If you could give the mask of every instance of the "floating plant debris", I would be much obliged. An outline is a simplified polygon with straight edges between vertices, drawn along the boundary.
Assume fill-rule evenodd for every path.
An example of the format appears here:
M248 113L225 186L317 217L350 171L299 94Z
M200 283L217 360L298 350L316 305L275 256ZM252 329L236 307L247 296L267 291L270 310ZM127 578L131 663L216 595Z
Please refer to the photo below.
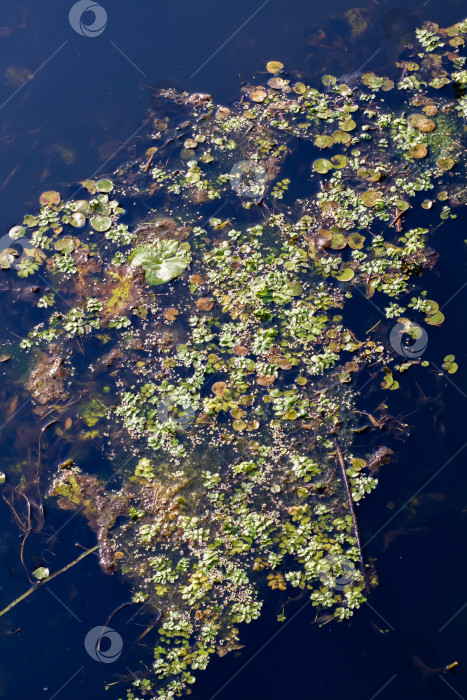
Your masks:
M88 474L92 466L67 460L58 466L48 492L62 508L80 510L97 533L101 567L132 579L135 603L146 603L157 613L158 627L151 668L142 664L126 697L135 700L139 694L168 700L185 692L212 657L240 647L240 625L260 617L266 586L277 591L283 603L300 593L329 618L348 619L369 594L369 573L359 535L355 504L377 487L376 470L388 461L392 450L382 445L373 456L353 447L353 435L361 429L357 410L359 373L371 365L378 391L397 391L408 367L430 365L416 354L396 353L388 335L394 323L415 342L423 340L416 319L438 327L445 317L420 286L419 276L436 262L428 231L417 224L422 207L441 220L455 216L454 207L465 202L465 120L467 112L464 21L445 31L432 24L418 31L410 62L402 63L400 82L368 72L354 88L327 74L320 89L293 80L278 60L267 63L268 86L243 86L245 98L229 107L215 105L209 95L159 91L145 155L119 168L110 179L82 181L86 196L72 201L64 193L46 192L40 198L41 209L10 230L11 245L0 254L1 276L31 277L39 289L28 336L4 351L6 373L24 355L30 363L23 382L40 417L52 413L77 440L90 441L106 457L110 476ZM346 307L357 290L386 304L387 339L371 331L361 339L346 325ZM309 173L309 196L294 201L294 179L287 168L305 140L316 151ZM452 375L458 368L453 355L444 356L443 369ZM139 202L148 213L143 222L132 211ZM33 574L42 581L50 572L42 566ZM353 16L355 39L363 18ZM385 419L371 417L371 424L378 430ZM346 585L335 585L345 572Z

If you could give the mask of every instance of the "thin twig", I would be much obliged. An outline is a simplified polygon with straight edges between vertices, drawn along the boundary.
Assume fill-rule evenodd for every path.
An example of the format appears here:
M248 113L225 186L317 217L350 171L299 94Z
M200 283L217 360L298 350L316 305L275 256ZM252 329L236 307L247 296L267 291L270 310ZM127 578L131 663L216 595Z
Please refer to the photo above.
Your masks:
M348 503L354 527L355 539L356 537L359 555L360 566L364 580L365 592L369 596L370 590L364 560L359 528L353 503L351 491L346 471L346 467L343 455L337 439L334 440L339 466L340 466L347 495Z
M112 619L119 611L128 606L134 604L134 601L130 601L122 604L113 611L103 626L101 634L99 638L96 647L96 649L99 653L100 649L100 646L101 640L104 634L105 629Z
M87 556L98 549L98 545L96 545L79 556L78 558L61 569L55 572L46 578L40 581L27 591L16 599L0 612L0 617L5 614L40 587L49 582L54 578L63 573L78 563Z

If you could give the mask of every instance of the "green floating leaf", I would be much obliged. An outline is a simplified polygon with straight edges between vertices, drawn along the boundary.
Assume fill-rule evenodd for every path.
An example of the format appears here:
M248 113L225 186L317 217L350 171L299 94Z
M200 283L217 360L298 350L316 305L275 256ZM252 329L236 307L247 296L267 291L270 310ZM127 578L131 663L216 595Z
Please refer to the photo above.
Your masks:
M340 250L345 248L347 244L347 239L345 235L339 232L333 234L330 247L335 250Z
M334 143L333 138L327 135L317 135L315 138L315 144L318 148L322 149L323 148L328 148L332 147L333 143Z
M10 268L14 261L16 253L14 249L7 248L0 252L0 267L5 270Z
M328 86L332 86L336 84L336 77L331 75L324 75L322 79L322 81L323 85Z
M404 200L397 199L395 203L399 210L403 212L408 210L410 206L409 203Z
M347 166L349 161L348 162L348 158L344 155L340 154L332 157L331 160L332 166L336 169L341 169Z
M438 311L432 315L425 317L424 321L430 325L440 325L444 322L445 318L444 314L440 311Z
M80 184L91 194L95 194L97 191L97 186L95 181L88 179L81 181L80 180Z
M351 120L350 118L340 123L340 129L345 132L349 132L355 129L356 127L356 123L352 118Z
M55 206L60 204L61 198L59 193L55 191L49 191L42 194L39 199L41 205L46 206Z
M450 374L454 374L458 369L458 365L455 361L455 356L451 354L445 357L444 360L442 367Z
M114 186L111 180L107 179L100 179L96 184L97 190L101 193L108 193L112 191L114 187Z
M379 191L375 190L368 190L361 195L361 199L363 204L367 207L372 208L377 204L382 201L382 197Z
M428 308L425 307L425 310L426 314L430 316L436 314L439 310L439 305L436 301L427 299L425 302L426 305L428 305Z
M31 215L26 215L23 222L25 227L31 227L36 226L38 222L37 218Z
M50 573L48 568L44 567L39 567L35 570L34 570L33 574L38 581L43 580L49 577Z
M450 170L454 167L455 163L455 162L452 158L448 157L442 157L437 160L437 165L441 171L446 171Z
M162 240L157 242L155 246L148 244L138 247L131 255L129 260L133 266L141 266L145 272L145 278L147 283L151 285L158 285L169 281L179 276L189 265L191 261L191 253L187 250L180 247L177 241L171 240Z
M26 231L24 227L17 225L19 226L15 226L9 230L8 234L11 239L16 240L17 240L25 236Z
M85 215L85 216L89 215L90 211L90 204L88 200L77 200L74 204L74 208L73 206L74 211Z
M91 220L91 225L93 229L99 232L104 232L110 229L112 223L110 217L106 216L96 216Z
M327 159L320 159L316 161L315 161L313 165L313 169L317 172L321 174L325 174L329 172L332 168L333 167L331 161Z
M56 242L54 247L58 251L65 253L70 253L74 251L75 245L74 241L72 236L65 236Z
M74 227L82 227L84 226L86 222L86 218L83 214L79 212L75 212L69 216L68 221L69 224Z
M362 249L365 241L365 237L359 233L355 232L348 236L347 242L350 248L355 250Z
M349 281L354 278L355 273L353 269L348 267L345 267L341 272L336 275L336 279L343 282Z
M300 82L299 82L297 83L296 83L293 89L296 94L304 94L306 91L306 86L304 83Z
M352 137L351 137L349 133L346 132L341 130L338 130L333 133L332 139L333 138L334 143L339 143L346 144L350 143Z

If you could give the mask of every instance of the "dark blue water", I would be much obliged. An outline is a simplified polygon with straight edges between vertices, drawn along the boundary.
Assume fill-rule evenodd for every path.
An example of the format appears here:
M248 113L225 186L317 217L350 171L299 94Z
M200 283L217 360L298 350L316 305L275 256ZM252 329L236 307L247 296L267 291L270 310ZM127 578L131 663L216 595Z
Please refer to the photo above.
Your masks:
M29 1L5 4L0 17L0 202L3 236L28 210L35 211L39 193L111 171L139 147L152 88L171 80L189 91L208 92L224 104L237 98L242 78L262 83L265 61L277 58L304 80L318 80L323 73L350 74L360 69L385 71L398 55L400 37L426 18L445 26L465 16L465 1L391 3L371 0L365 9L372 26L361 41L352 41L344 14L352 5L338 0L325 3L271 0L267 3L172 0L106 2L107 26L98 37L82 36L72 29L67 17L72 3L56 0L40 3ZM454 354L462 369L449 381L432 373L410 371L400 394L392 391L390 412L409 425L410 437L398 440L388 433L386 443L397 452L397 459L381 470L379 488L357 510L367 557L375 559L380 584L365 607L349 624L318 626L311 603L302 609L303 600L288 606L289 623L275 623L274 599L269 602L261 620L243 631L244 650L214 662L193 687L193 696L202 700L260 697L274 700L285 696L360 700L421 697L445 699L467 695L465 627L467 620L465 545L467 506L465 424L467 385L465 378L465 289L449 300L463 286L465 275L465 213L435 232L432 244L441 254L437 267L426 274L431 297L447 304L445 325L429 332L429 359L439 364L446 353ZM94 554L55 580L0 619L0 695L6 698L124 698L122 684L103 687L134 671L154 640L149 636L133 650L132 645L152 619L130 607L117 613L110 624L124 639L124 653L113 665L96 662L85 652L84 639L89 629L104 624L112 612L132 596L121 580L102 574ZM84 521L47 503L46 525L39 535L30 535L24 552L29 564L47 562L54 571L71 561L96 540ZM6 503L0 502L0 601L3 608L30 585L18 561L21 540ZM28 446L35 419L27 408L0 429L0 447L11 461ZM421 682L413 657L434 668L459 660L460 673ZM379 320L379 312L363 298L354 315L364 331ZM374 410L386 396L370 384L361 392L366 410ZM3 309L1 337L7 339L17 320L14 305ZM23 84L15 82L10 68L26 69L35 77ZM360 445L371 444L371 434L359 437ZM46 446L53 453L53 440Z

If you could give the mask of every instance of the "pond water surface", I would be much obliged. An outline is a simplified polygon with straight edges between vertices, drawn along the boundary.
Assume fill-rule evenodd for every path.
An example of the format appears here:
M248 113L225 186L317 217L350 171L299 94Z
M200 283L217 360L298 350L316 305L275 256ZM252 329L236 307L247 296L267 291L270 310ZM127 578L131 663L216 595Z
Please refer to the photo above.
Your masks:
M216 0L157 2L115 0L107 5L107 25L99 37L81 36L69 26L67 2L50 0L46 5L25 0L5 7L0 20L0 137L2 236L29 211L35 211L42 190L60 190L87 177L106 176L128 159L144 135L144 119L150 103L151 87L176 84L189 91L209 92L217 102L227 104L238 97L241 81L260 76L268 59L279 59L302 80L318 83L324 73L352 74L363 69L382 73L395 63L404 33L429 18L444 27L463 18L466 6L456 0L397 3L373 0L366 7L373 25L360 41L352 42L345 14L352 6L340 0L321 3L300 0L226 3ZM430 356L442 357L446 348L455 355L461 370L450 379L415 371L400 392L391 393L390 413L409 424L410 436L389 435L385 441L397 457L379 473L379 487L357 509L366 556L375 562L379 585L350 623L315 625L315 610L299 601L282 628L275 620L275 604L272 596L260 620L243 630L244 649L217 660L200 676L191 694L198 700L295 697L370 699L427 697L440 699L467 696L465 625L467 618L465 535L467 527L466 434L464 426L467 394L465 375L465 211L459 209L457 220L447 221L431 240L441 257L429 277L430 296L446 306L446 321L441 332L429 332ZM113 664L98 663L85 651L84 638L91 628L105 623L115 609L132 598L124 582L101 571L96 555L91 555L77 566L38 591L0 620L0 696L6 698L105 697L111 700L123 697L120 684L103 687L134 671L139 649L131 647L149 622L146 615L125 607L110 623L123 638L124 654ZM47 503L44 530L28 538L24 554L30 564L47 562L55 571L79 556L81 548L95 546L95 536L82 519ZM2 608L26 590L29 584L20 562L21 534L5 501L0 501L0 599ZM32 444L35 419L29 405L11 404L13 396L2 393L0 445L5 461L25 457L25 445ZM362 297L351 306L353 330L363 333L380 321L379 310ZM7 341L22 327L11 294L0 306L0 337ZM362 410L373 411L384 397L362 378ZM459 675L422 675L417 658L433 669L459 660ZM28 69L35 77L19 86L7 71L11 66ZM94 473L99 473L99 455L90 451L86 458ZM356 442L364 446L370 438L363 433Z

